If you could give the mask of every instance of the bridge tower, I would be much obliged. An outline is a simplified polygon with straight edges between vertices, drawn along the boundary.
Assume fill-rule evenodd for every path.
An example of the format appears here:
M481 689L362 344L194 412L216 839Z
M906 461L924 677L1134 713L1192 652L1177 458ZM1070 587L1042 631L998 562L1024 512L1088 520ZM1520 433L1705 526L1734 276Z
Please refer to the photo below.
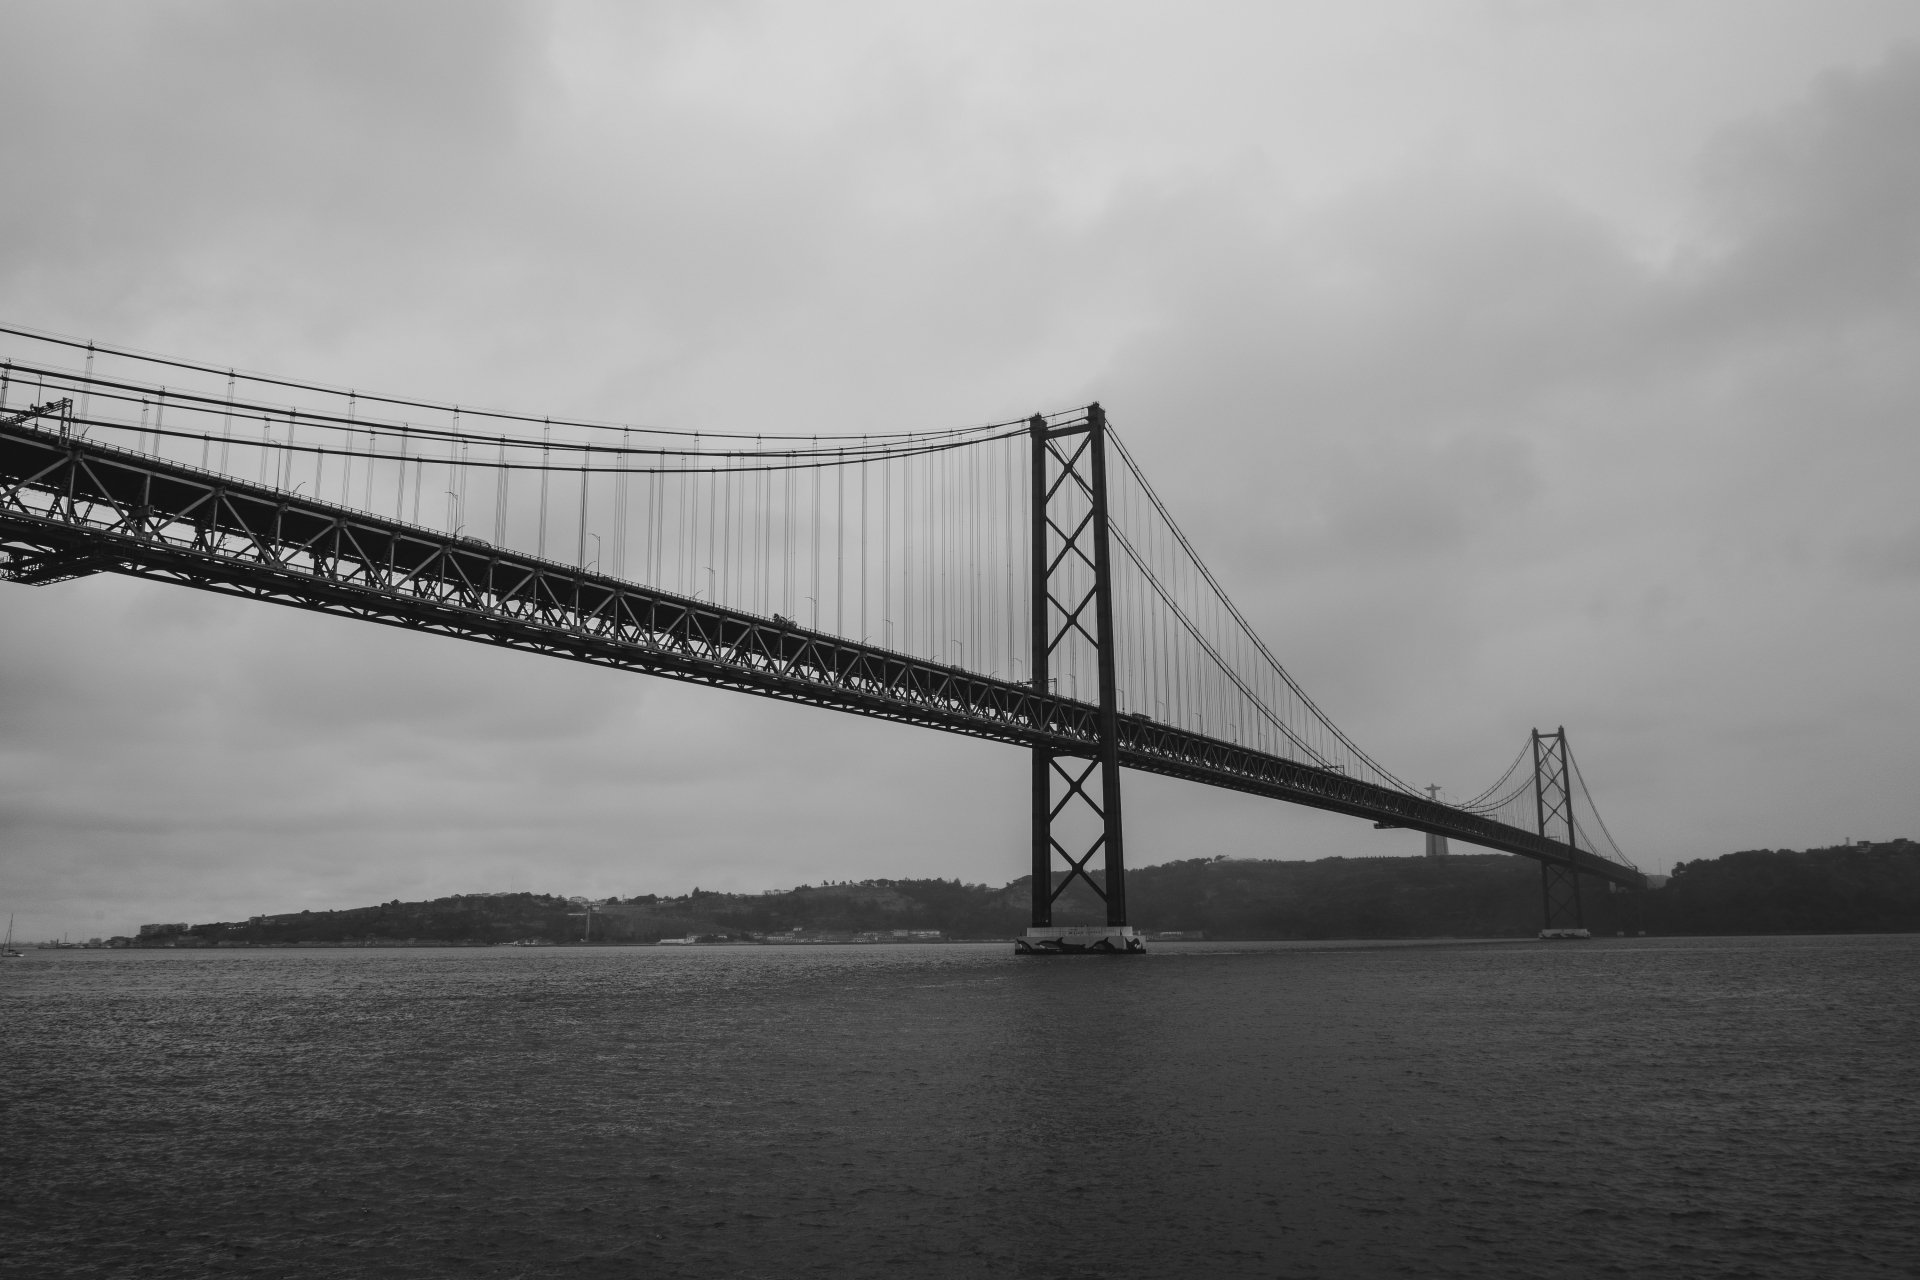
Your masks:
M1031 566L1031 677L1033 690L1043 700L1060 693L1053 669L1061 645L1075 635L1094 650L1097 662L1098 747L1092 756L1069 755L1037 743L1032 749L1032 911L1028 936L1015 942L1019 954L1128 953L1145 949L1127 922L1118 732L1118 707L1111 544L1108 507L1106 418L1098 403L1088 406L1083 419L1055 426L1039 415L1030 418L1032 507ZM1084 881L1105 904L1106 925L1061 926L1053 923L1053 904L1076 879ZM1098 881L1086 870L1099 854L1104 876ZM1066 863L1066 876L1054 883L1055 854ZM1090 829L1095 833L1083 848L1080 843Z
M1549 733L1534 729L1531 737L1538 830L1541 836L1551 838L1555 830L1563 828L1570 857L1565 863L1541 859L1543 918L1542 937L1587 937L1580 883L1574 856L1578 849L1574 821L1571 767L1564 725Z

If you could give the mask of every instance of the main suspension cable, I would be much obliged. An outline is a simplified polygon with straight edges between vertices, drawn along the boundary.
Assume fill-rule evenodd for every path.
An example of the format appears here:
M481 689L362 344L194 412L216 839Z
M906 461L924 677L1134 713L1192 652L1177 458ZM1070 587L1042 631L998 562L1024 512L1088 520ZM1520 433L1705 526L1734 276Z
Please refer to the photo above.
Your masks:
M89 353L89 364L94 354L108 355L141 363L211 375L262 385L438 413L459 413L493 420L611 432L638 431L656 435L746 440L759 438L760 433L699 431L652 427L476 408L426 400L369 393L363 391L246 372L16 326L0 325L0 333ZM819 435L820 440L890 439L911 440L953 435L1008 425L996 422L975 427L887 433L848 433Z

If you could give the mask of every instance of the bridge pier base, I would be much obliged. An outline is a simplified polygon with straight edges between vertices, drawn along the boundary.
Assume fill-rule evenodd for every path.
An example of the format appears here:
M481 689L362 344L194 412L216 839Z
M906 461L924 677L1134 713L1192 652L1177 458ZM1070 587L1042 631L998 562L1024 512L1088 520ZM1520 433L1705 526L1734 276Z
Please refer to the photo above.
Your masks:
M1021 955L1061 955L1094 954L1115 955L1143 953L1145 949L1143 941L1130 926L1085 925L1077 926L1030 927L1024 937L1015 940L1015 953Z

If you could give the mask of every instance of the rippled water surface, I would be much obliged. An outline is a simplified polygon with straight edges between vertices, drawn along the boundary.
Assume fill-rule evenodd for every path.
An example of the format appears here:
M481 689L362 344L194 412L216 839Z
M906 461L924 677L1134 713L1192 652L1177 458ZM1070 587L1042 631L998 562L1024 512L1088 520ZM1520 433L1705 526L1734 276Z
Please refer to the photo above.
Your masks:
M630 1276L1331 1277L1368 1276L1908 1276L1920 1274L1920 936L1391 946L1165 945L1147 958L1015 960L1006 946L34 953L0 967L0 1271L9 1276L570 1277Z

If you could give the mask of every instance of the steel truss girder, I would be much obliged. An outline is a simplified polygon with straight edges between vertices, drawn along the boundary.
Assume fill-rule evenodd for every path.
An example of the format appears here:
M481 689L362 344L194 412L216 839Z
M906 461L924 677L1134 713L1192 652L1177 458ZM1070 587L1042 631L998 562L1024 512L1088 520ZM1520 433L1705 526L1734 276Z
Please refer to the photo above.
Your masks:
M679 596L126 450L17 423L0 423L0 578L42 584L86 572L111 572L706 685L1088 758L1098 753L1099 709L1091 704ZM1645 886L1639 873L1531 832L1414 796L1128 714L1116 723L1116 755L1125 767L1402 826L1581 870L1632 887Z

